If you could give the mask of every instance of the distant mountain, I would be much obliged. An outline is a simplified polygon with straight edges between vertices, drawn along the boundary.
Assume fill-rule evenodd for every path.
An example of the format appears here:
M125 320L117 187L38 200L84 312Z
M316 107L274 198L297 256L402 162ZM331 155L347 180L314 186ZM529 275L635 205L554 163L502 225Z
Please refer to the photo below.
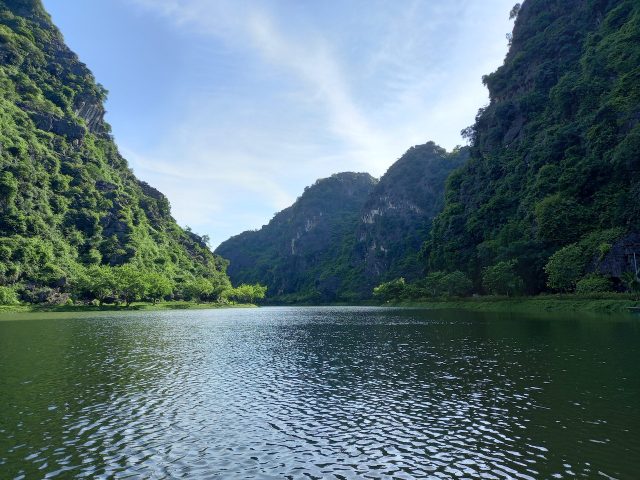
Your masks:
M169 202L163 194L135 177L124 158L120 155L104 119L106 90L96 82L91 72L65 44L63 38L38 0L3 0L0 4L0 284L17 291L28 301L44 301L70 289L88 266L132 264L139 271L155 272L177 281L201 276L229 283L224 273L225 262L209 250L204 239L179 227L171 216Z
M464 163L468 157L468 148L458 149L451 153L431 142L413 147L391 166L371 193L360 214L360 221L356 229L356 239L352 263L363 266L359 291L361 295L368 296L375 285L400 276L413 281L424 273L424 261L419 258L419 251L430 230L433 219L443 209L445 181L449 174Z
M480 291L483 270L500 262L509 262L523 281L527 292L534 293L549 289L572 290L583 274L598 273L619 282L622 272L634 271L633 253L640 255L636 234L640 231L640 3L636 0L528 0L511 13L517 15L510 49L502 67L482 79L489 89L490 104L478 112L475 124L465 131L472 145L469 161L449 179L444 210L436 219L427 248L430 270L460 270L471 275Z
M389 169L379 182L367 174L342 173L316 182L290 207L277 214L269 224L257 231L245 232L222 243L215 252L230 261L228 272L233 282L263 283L269 287L268 295L272 300L320 302L357 300L370 297L372 288L379 283L396 275L405 275L413 279L422 273L424 266L418 258L420 246L428 234L432 219L442 209L445 179L452 170L462 165L467 154L465 148L450 154L431 142L424 145L413 147Z
M367 173L338 173L328 178L322 179L306 189L293 205L276 214L272 220L258 231L247 231L224 241L215 252L230 261L228 272L235 283L261 283L268 286L268 296L300 301L313 301L334 300L339 296L344 278L333 269L340 271L349 260L349 250L344 246L353 242L354 230L362 208L377 181Z

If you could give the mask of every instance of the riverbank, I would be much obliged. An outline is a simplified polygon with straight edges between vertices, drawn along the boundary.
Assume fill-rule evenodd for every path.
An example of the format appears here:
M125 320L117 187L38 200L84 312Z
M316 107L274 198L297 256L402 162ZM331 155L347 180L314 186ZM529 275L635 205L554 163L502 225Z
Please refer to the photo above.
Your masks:
M440 309L458 309L489 312L517 312L524 313L547 312L583 312L606 313L633 313L630 309L639 305L640 303L629 296L624 294L605 295L598 297L582 297L574 295L562 295L545 295L530 297L502 297L490 296L450 299L417 301L409 301L387 302L386 306L414 307Z
M154 304L149 302L134 302L129 306L121 305L107 304L100 306L79 304L81 305L55 305L25 304L4 306L0 306L0 313L58 312L90 312L113 311L149 311L172 310L209 309L232 308L254 308L258 306L251 304L229 304L207 303L200 303L181 301L176 301L172 302L159 302Z

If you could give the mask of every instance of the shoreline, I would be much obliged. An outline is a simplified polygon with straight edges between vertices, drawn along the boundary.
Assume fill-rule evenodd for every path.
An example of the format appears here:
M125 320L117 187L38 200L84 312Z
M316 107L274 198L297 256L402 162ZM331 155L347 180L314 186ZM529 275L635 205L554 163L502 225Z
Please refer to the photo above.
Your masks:
M109 304L100 306L88 305L49 305L27 304L0 306L0 315L4 313L40 313L61 312L65 313L84 312L121 312L144 311L183 310L212 309L235 308L257 308L256 304L226 304L183 302L177 301L175 302L159 302L155 304L148 302L134 302L129 306Z
M382 306L440 309L457 309L488 312L509 312L524 313L547 312L572 313L626 313L631 314L636 313L630 309L638 306L640 302L627 298L581 298L569 295L544 295L529 297L483 297L435 300L387 302Z

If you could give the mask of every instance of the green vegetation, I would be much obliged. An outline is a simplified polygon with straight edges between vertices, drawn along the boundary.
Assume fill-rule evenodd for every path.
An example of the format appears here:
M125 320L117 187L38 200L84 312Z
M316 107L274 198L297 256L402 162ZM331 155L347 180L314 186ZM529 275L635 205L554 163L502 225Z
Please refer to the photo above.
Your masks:
M421 275L423 268L419 260L421 245L431 226L432 218L443 208L445 179L450 172L462 165L468 154L467 148L455 149L451 154L431 142L411 148L392 165L378 183L369 174L343 173L319 180L305 191L295 204L277 214L270 223L258 231L245 232L222 243L215 252L230 260L229 274L234 282L259 282L269 287L270 301L292 303L357 302L369 297L374 286L380 282L402 276L412 281Z
M476 293L489 293L592 292L631 290L630 283L624 281L624 275L638 276L633 254L640 256L637 237L640 230L640 155L640 3L634 0L607 2L595 0L530 0L513 8L511 16L516 19L510 50L502 67L482 79L490 92L490 104L478 112L475 124L464 131L471 144L470 161L448 178L445 207L436 220L423 251L428 271L464 271L473 281Z
M452 309L493 312L532 313L548 312L615 313L631 313L630 308L635 307L638 303L627 294L616 294L608 293L583 295L569 294L546 294L530 297L511 297L489 296L461 298L443 298L412 300L403 300L387 303L391 306L416 307L434 309Z
M21 302L52 305L121 303L128 305L144 299L154 303L164 299L196 298L200 300L225 302L232 288L225 271L227 262L209 251L206 238L179 227L171 216L169 203L164 195L136 178L118 152L108 125L103 119L106 90L95 81L91 73L68 48L38 0L0 1L0 305L12 305Z
M376 183L375 179L368 174L346 172L322 179L306 189L293 205L276 214L269 224L257 231L248 231L227 240L216 249L216 253L230 260L229 275L235 284L246 283L266 285L272 301L291 301L297 303L321 303L341 298L355 299L352 287L359 275L359 267L353 265L350 257L355 240L355 230L361 209Z

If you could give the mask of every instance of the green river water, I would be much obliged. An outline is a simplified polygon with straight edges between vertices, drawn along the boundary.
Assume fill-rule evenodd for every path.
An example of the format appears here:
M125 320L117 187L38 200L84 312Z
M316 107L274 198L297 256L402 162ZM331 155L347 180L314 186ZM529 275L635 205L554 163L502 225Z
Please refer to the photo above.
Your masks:
M0 478L355 478L545 478L640 478L640 316L526 315L363 307L275 307L271 308L76 314L3 314L0 323Z

